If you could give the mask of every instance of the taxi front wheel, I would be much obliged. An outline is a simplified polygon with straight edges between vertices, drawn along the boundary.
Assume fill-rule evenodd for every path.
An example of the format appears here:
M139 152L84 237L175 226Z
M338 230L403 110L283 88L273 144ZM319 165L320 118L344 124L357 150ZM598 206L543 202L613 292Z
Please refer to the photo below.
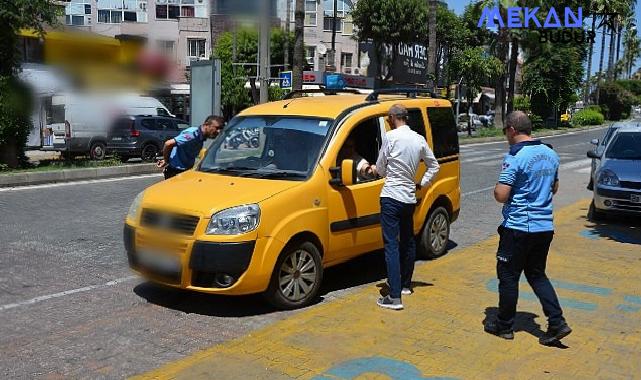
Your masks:
M440 206L431 211L419 237L417 252L420 258L436 258L442 256L446 251L449 240L450 226L450 219L449 214L445 208Z
M314 300L318 293L323 276L323 271L321 257L319 250L312 242L295 242L288 244L279 257L275 266L269 287L265 294L267 301L274 306L280 309L293 309L302 307L308 305Z

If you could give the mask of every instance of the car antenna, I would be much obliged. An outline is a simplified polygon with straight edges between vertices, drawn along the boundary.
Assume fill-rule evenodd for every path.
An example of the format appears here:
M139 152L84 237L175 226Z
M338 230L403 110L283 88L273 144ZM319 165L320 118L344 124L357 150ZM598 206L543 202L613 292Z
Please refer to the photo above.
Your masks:
M292 101L287 102L283 107L283 109L285 109L293 102L297 99L299 98L295 97L290 100Z

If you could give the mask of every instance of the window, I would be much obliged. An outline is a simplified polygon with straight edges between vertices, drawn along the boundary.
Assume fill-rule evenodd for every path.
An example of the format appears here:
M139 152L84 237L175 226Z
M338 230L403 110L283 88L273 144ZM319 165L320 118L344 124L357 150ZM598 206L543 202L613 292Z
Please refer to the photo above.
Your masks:
M336 31L344 34L349 34L353 31L353 27L351 25L351 17L349 20L350 25L349 28L350 32L346 33L345 28L345 20L348 16L352 9L352 1L348 0L337 0L337 7L336 12L337 20ZM324 18L324 31L333 31L334 11L334 0L323 0Z
M306 59L313 59L315 56L316 47L314 46L306 46Z
M376 180L376 176L366 171L365 168L359 168L359 164L363 164L362 160L365 160L368 164L372 165L376 163L382 143L380 117L374 117L361 121L350 133L350 134L343 144L338 154L336 161L337 166L341 165L342 160L348 159L352 159L358 172L357 177L355 182L361 183Z
M85 14L87 15L91 15L91 6L90 4L86 4L84 5L85 9Z
M191 57L205 57L205 48L206 40L204 39L188 39L188 56Z
M352 67L353 55L352 53L342 53L341 56L341 64L342 68L350 68Z
M84 25L85 18L83 17L85 16L77 16L73 15L71 21L71 25L78 26L80 26Z
M157 129L162 130L173 130L177 129L173 120L167 119L157 119L156 123L157 125Z
M123 19L123 11L117 10L106 10L98 9L98 23L121 23ZM131 11L126 13L132 13ZM135 17L135 12L134 14L134 19ZM137 21L135 19L133 21Z
M141 127L146 128L144 129L154 130L158 129L156 126L156 124L153 119L147 118L143 119L140 122Z
M181 9L181 16L184 17L193 17L195 16L195 12L194 7L183 6Z
M411 129L419 134L425 138L426 137L424 120L423 119L422 112L418 109L408 109L408 125Z
M156 9L156 19L177 19L180 17L207 17L205 4L200 3L196 5L194 0L157 0Z
M65 7L65 25L81 26L90 24L90 18L92 11L91 4L93 0L72 0L68 1Z
M451 107L429 107L427 110L428 118L430 123L433 139L433 146L435 157L438 158L446 157L455 155L459 153L459 144L457 131L453 113Z
M316 26L317 24L317 4L316 0L306 0L305 3L305 21L304 25L307 26Z
M124 12L124 21L135 22L137 21L136 12Z

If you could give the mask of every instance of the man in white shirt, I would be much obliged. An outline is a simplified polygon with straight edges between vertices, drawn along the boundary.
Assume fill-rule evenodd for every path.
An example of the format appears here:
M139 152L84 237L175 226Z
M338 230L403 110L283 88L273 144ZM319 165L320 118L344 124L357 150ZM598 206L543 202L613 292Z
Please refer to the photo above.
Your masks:
M415 191L429 185L439 171L439 165L424 137L414 131L407 125L408 113L406 107L396 104L389 109L388 120L392 130L386 133L386 138L381 148L376 165L378 175L386 179L380 196L381 210L381 220L390 294L379 299L377 304L384 308L399 310L403 308L401 295L412 295L411 282L416 252L413 230L413 215L416 203ZM420 161L426 162L427 170L418 185L414 182Z
M375 165L370 165L368 161L358 154L356 150L354 138L349 136L339 152L337 166L340 166L343 160L351 159L356 167L357 175L357 182L362 182L371 180L376 178L376 169Z

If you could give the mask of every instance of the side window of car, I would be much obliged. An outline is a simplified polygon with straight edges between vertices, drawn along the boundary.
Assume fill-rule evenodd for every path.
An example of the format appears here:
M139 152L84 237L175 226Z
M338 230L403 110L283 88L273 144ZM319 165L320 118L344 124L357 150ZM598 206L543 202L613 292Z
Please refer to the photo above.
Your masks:
M433 139L433 146L435 157L438 158L446 157L455 155L459 153L459 144L457 131L453 113L451 107L427 107L427 113L431 128Z
M168 111L163 108L158 107L156 110L158 116L169 116Z
M425 130L425 126L422 113L420 109L408 109L408 125L411 129L425 138L426 136Z
M167 119L158 119L157 118L156 123L158 127L158 130L167 131L176 130L175 122L173 120Z
M382 134L385 128L381 124L381 117L374 117L361 121L358 125L353 128L348 137L344 142L337 156L336 165L340 166L342 160L346 159L359 160L353 163L358 166L364 159L370 166L376 163L382 142ZM357 182L365 182L378 179L372 172L366 172L364 169L363 173L358 173Z
M145 118L140 121L141 128L142 127L149 130L156 130L156 124L154 120L150 118Z

